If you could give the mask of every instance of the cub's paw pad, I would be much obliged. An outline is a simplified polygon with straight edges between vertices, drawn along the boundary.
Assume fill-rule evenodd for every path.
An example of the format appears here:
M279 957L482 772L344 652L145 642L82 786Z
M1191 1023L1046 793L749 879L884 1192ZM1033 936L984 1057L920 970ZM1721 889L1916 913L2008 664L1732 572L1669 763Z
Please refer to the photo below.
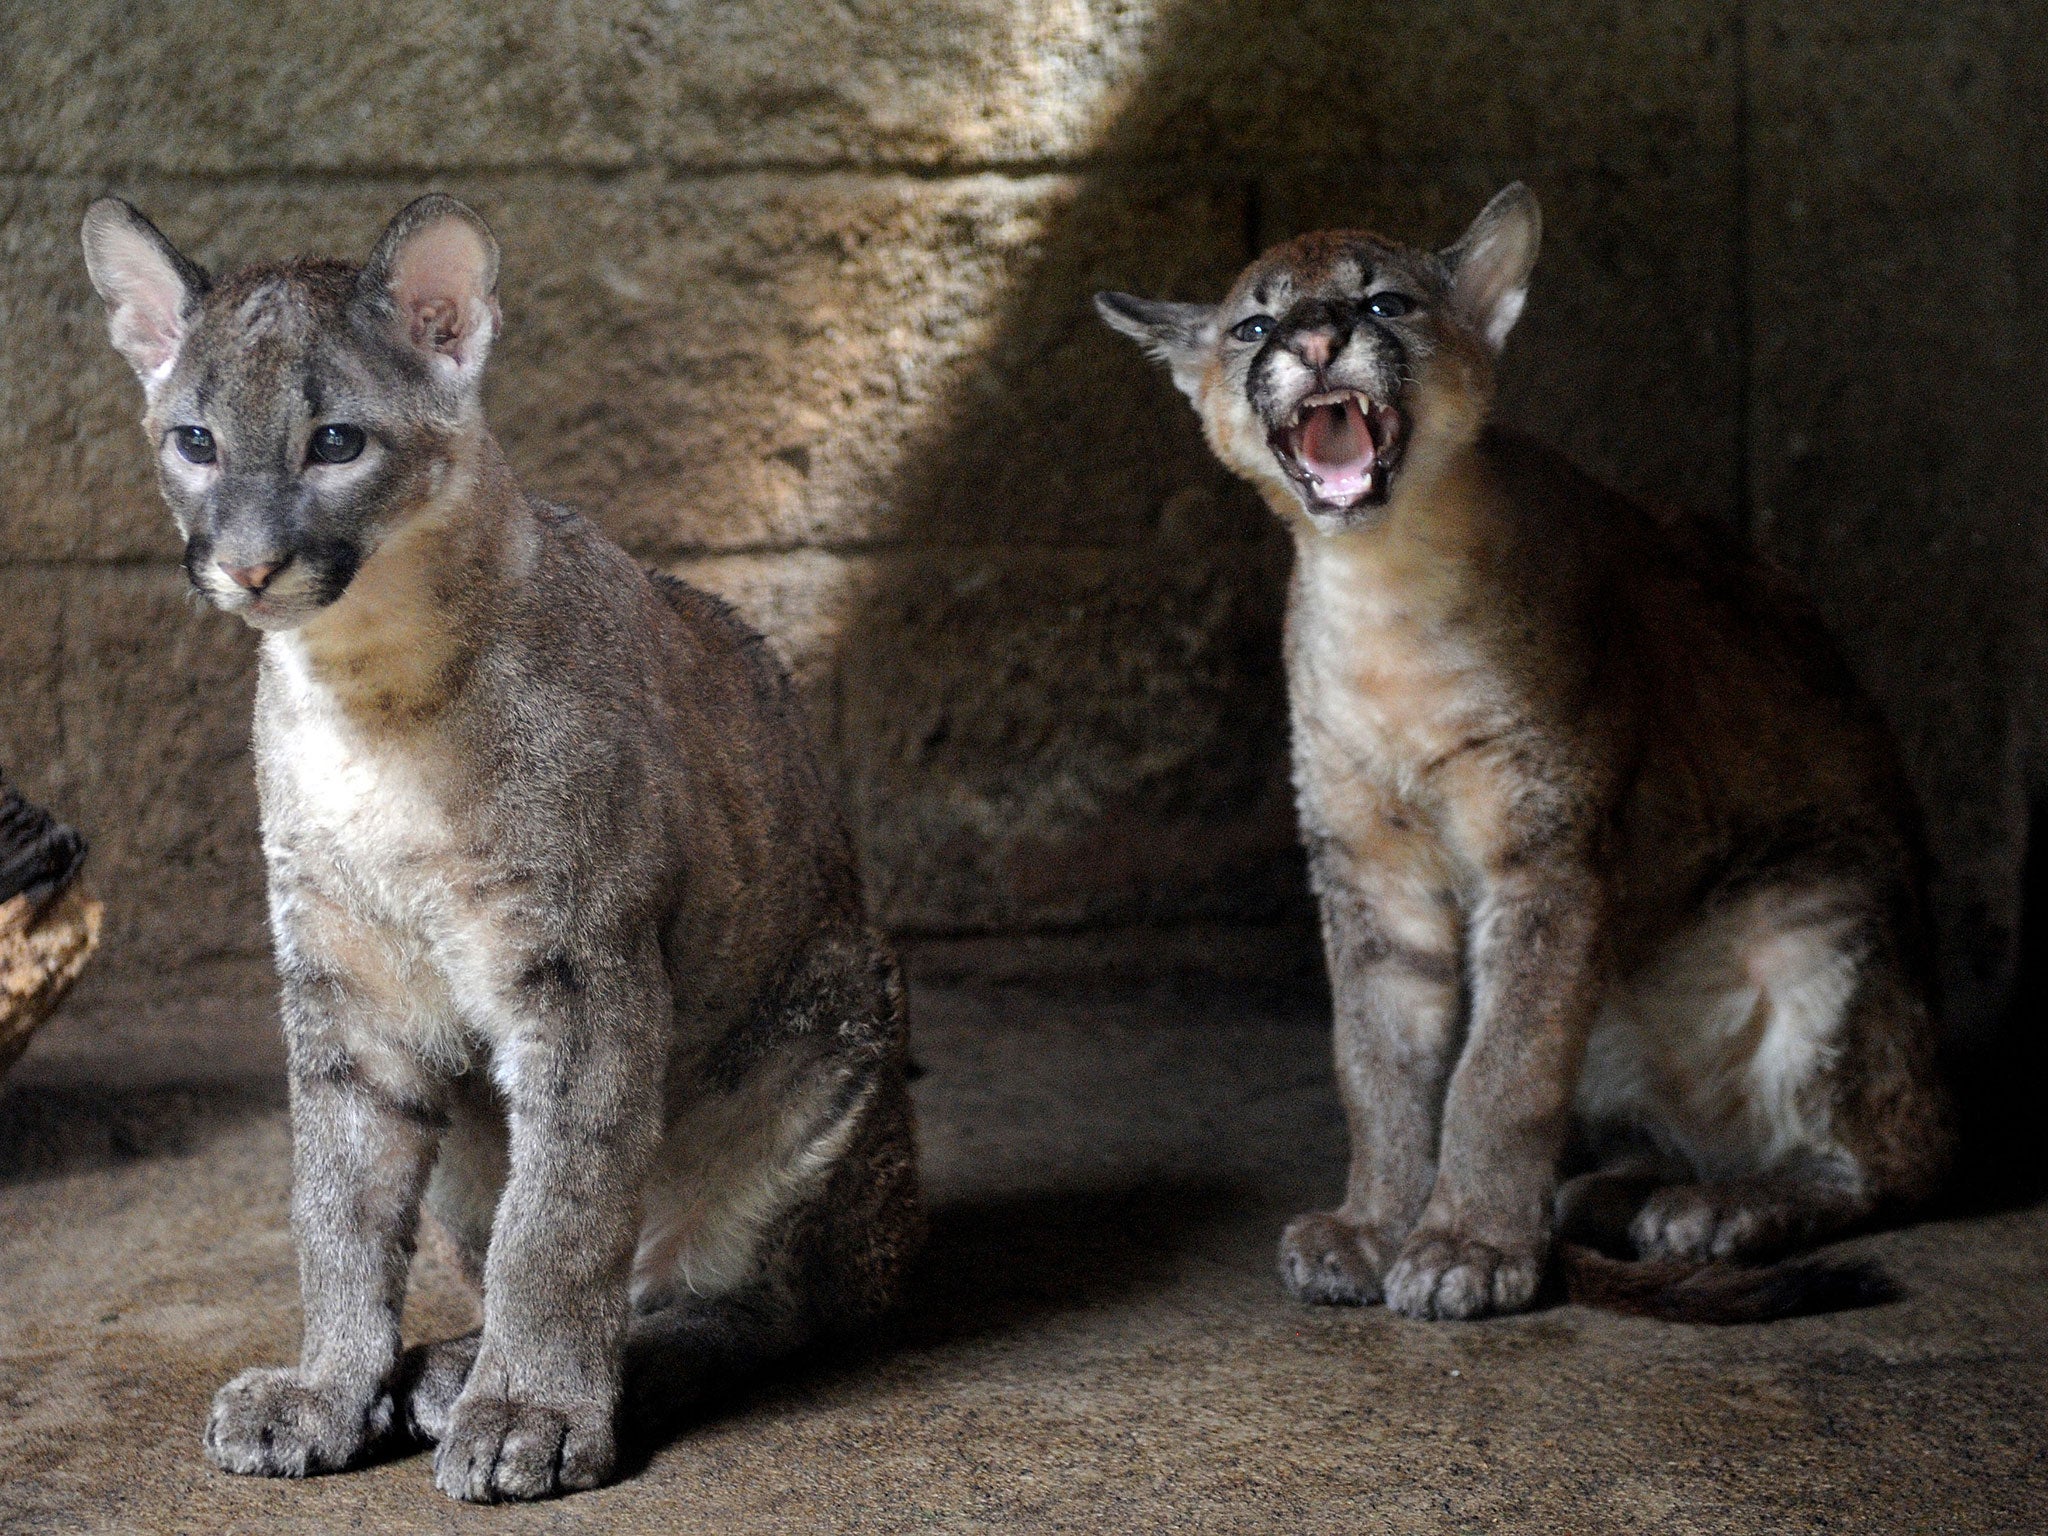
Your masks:
M480 1332L407 1350L401 1362L396 1393L403 1404L407 1429L417 1440L437 1444L444 1436L455 1405L464 1390L481 1344Z
M453 1408L434 1455L435 1485L451 1497L475 1503L539 1499L599 1485L609 1476L615 1459L610 1409L596 1403L554 1407L466 1393Z
M1777 1246L1782 1235L1767 1214L1745 1202L1737 1191L1696 1184L1665 1187L1650 1196L1631 1222L1630 1237L1639 1256L1646 1259L1673 1259L1700 1262L1737 1259L1759 1255Z
M1289 1295L1302 1302L1326 1305L1370 1305L1382 1299L1381 1274L1385 1267L1382 1250L1371 1233L1328 1212L1300 1215L1286 1226L1280 1241L1279 1263L1281 1279Z
M243 1373L216 1393L204 1437L205 1454L221 1469L236 1474L299 1477L343 1469L390 1427L393 1409L391 1397L381 1393L366 1407L356 1395L308 1382L294 1369L258 1369Z
M1534 1301L1543 1271L1539 1254L1528 1250L1508 1250L1448 1234L1419 1232L1409 1240L1384 1280L1388 1308L1416 1319L1466 1319L1522 1310Z

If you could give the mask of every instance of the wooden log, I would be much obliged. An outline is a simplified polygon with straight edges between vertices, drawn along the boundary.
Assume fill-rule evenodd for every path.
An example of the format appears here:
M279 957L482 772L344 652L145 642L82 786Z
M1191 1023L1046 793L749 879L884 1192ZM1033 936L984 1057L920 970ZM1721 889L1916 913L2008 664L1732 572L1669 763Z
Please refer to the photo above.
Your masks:
M104 906L75 885L39 909L25 893L0 902L0 1076L21 1056L35 1030L46 1020L83 969L99 941Z
M75 829L58 822L0 781L0 1076L4 1074L25 1050L34 1031L49 1017L84 967L98 943L104 908L74 884L87 851L85 841Z

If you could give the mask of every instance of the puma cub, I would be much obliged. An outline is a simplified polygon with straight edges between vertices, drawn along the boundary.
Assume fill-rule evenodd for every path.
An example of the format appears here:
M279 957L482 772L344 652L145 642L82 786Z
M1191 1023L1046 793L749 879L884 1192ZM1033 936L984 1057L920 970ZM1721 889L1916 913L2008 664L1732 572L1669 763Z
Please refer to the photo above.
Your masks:
M204 1445L225 1470L293 1477L350 1466L400 1414L436 1448L435 1483L461 1500L530 1499L594 1485L610 1475L621 1390L652 1403L874 1316L889 1303L919 1234L902 992L891 955L865 921L856 864L785 678L758 638L714 597L645 571L582 516L523 494L482 417L481 374L499 325L496 243L480 217L444 196L403 209L361 266L303 260L210 279L125 202L96 201L83 223L86 257L118 347L145 386L144 428L198 594L262 632L254 743L289 1070L304 1338L298 1366L245 1372L216 1395ZM399 1312L423 1201L483 1290L482 1333L400 1358Z
M1343 1204L1293 1221L1281 1241L1284 1284L1304 1301L1386 1304L1414 1318L1467 1318L1531 1305L1555 1231L1669 1263L1650 1267L1660 1287L1713 1260L1765 1258L1923 1199L1945 1166L1946 1122L1933 1070L1928 948L1914 810L1883 725L1786 579L1702 521L1650 512L1593 481L1552 452L1488 424L1497 356L1522 308L1540 234L1537 200L1518 184L1500 193L1456 244L1436 254L1350 231L1306 235L1264 254L1216 306L1098 295L1101 317L1167 364L1224 463L1259 489L1297 545L1286 630L1295 780L1335 1001L1335 1056L1353 1147ZM1730 1316L1808 1305L1797 1284L1748 1289L1722 1269ZM1638 1294L1640 1309L1712 1317L1713 1296L1679 1280L1664 1302Z

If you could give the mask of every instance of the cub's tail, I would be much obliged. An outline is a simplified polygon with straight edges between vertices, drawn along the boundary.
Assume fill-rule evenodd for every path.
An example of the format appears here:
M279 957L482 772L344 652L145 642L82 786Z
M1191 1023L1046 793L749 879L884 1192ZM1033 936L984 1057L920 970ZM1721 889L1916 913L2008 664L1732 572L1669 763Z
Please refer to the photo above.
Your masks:
M1565 1300L1624 1314L1703 1324L1736 1324L1867 1307L1897 1299L1898 1291L1884 1270L1873 1262L1798 1258L1767 1265L1618 1260L1579 1244L1561 1243L1557 1254Z

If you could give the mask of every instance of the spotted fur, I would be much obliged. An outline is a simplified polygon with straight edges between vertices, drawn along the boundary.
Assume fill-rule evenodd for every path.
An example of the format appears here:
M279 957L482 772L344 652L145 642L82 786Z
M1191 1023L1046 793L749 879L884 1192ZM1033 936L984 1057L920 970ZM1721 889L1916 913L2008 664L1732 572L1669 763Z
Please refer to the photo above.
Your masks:
M1101 315L1167 363L1222 461L1256 486L1296 538L1287 640L1297 794L1336 1001L1335 1055L1354 1148L1344 1202L1290 1225L1281 1248L1285 1284L1305 1301L1387 1304L1416 1317L1469 1317L1531 1305L1559 1222L1569 1234L1687 1266L1765 1258L1922 1200L1942 1173L1949 1131L1932 1065L1933 1025L1917 819L1884 727L1805 604L1780 574L1701 521L1648 511L1596 483L1551 452L1489 424L1496 355L1522 309L1540 233L1535 198L1518 185L1499 195L1457 244L1436 253L1349 231L1307 235L1264 254L1217 306L1099 296ZM1566 1268L1587 1295L1694 1319L1799 1310L1816 1296L1872 1295L1808 1267L1771 1282L1632 1278L1587 1260Z
M644 571L582 516L523 495L482 419L481 369L498 327L496 243L475 213L437 196L400 212L364 266L301 261L209 279L126 204L104 199L87 214L85 249L116 340L146 388L145 427L197 592L263 631L254 741L295 1126L293 1211L306 1316L300 1365L244 1373L215 1398L205 1448L228 1471L296 1476L348 1467L400 1420L436 1443L435 1482L463 1500L534 1498L602 1482L613 1470L615 1412L630 1381L649 1412L816 1337L861 1327L888 1305L919 1235L902 996L888 949L866 923L853 851L811 751L788 682L759 639L715 598ZM482 1333L400 1359L398 1323L418 1213L425 1205L483 1291ZM354 455L322 460L319 432L340 423L364 433Z

